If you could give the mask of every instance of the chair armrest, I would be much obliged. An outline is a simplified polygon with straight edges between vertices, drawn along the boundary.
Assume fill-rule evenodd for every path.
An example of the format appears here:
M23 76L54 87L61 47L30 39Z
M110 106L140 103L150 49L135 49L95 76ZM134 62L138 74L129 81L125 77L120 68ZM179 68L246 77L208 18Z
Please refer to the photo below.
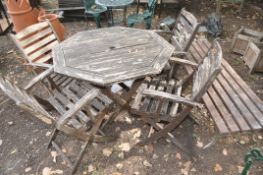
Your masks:
M174 51L174 54L173 52L172 56L181 55L187 55L187 52L183 51Z
M95 88L93 89L92 89L87 93L78 101L75 103L74 107L70 109L70 110L65 113L64 114L61 118L59 118L56 124L57 129L59 129L63 127L63 125L65 125L71 118L72 117L78 112L80 111L83 106L87 103L88 103L92 100L99 95L100 91L100 90Z
M26 89L26 91L33 87L34 85L45 78L49 75L54 72L54 68L52 67L50 67L50 68L41 73L32 79L24 88L25 91Z
M185 59L183 59L175 57L172 57L168 60L172 63L177 63L181 64L188 65L195 68L198 67L198 64Z
M155 98L164 99L171 101L180 103L195 107L198 106L196 107L200 107L203 105L200 103L198 103L191 100L187 99L183 97L168 93L155 90L153 90L145 89L142 93L145 95Z
M46 69L49 68L53 67L53 65L44 63L27 63L23 65L35 67L46 68Z

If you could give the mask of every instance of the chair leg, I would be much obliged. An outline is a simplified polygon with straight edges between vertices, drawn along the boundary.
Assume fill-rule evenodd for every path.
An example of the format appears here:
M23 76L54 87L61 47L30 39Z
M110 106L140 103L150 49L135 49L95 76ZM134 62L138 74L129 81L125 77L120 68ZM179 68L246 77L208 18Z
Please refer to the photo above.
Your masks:
M86 141L83 148L82 149L78 156L77 160L73 166L72 170L70 174L73 175L76 171L81 161L82 160L88 146L90 142L91 141Z
M128 23L128 25L127 23L128 27L133 27L134 25L134 23Z
M58 133L58 130L55 128L53 131L47 146L48 149L50 149L52 145L52 141L55 140Z
M146 24L146 29L148 29L146 30L151 29L151 20L147 20L145 24Z
M96 24L97 28L101 28L100 19L100 15L94 17Z

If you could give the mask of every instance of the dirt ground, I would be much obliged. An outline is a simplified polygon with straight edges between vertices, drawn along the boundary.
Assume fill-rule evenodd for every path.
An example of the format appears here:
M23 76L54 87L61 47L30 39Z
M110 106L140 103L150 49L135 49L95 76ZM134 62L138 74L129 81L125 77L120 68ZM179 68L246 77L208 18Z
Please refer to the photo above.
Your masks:
M105 132L116 139L107 143L94 143L90 145L80 166L77 174L106 175L139 175L237 175L244 166L244 155L252 148L257 147L263 150L263 131L233 134L221 136L218 132L207 110L204 108L200 110L194 109L195 117L199 124L195 124L190 120L186 120L174 133L181 142L193 153L193 158L189 157L182 152L165 139L161 139L157 142L143 147L133 146L138 142L147 136L150 128L137 118L124 111L120 113L115 122L105 128ZM56 152L47 149L47 144L53 127L42 123L27 112L20 109L0 91L0 175L43 175L51 168L53 174L69 174L69 169L59 156L54 156ZM224 52L224 56L241 76L263 101L263 74L256 74L250 75L247 68L241 60L239 55L231 53L230 48L231 43L234 32L242 26L245 26L256 30L263 31L263 13L260 9L260 4L252 0L239 15L236 12L237 7L229 6L225 6L222 10L222 19L224 26L224 32L220 39ZM6 76L22 87L34 76L28 67L21 65L21 55L13 43L8 36L0 36L0 71L2 76ZM206 17L208 13L215 11L215 6L214 1L203 1L198 5L198 9L190 3L181 4L177 6L167 6L159 19L156 14L153 26L157 26L158 21L168 15L175 17L181 7L185 6L188 10L193 12L201 22ZM63 150L74 160L82 143L73 138L62 135L60 139ZM91 19L88 23L80 19L64 23L67 30L67 36L70 36L79 31L83 30L87 30L95 28L95 24ZM263 162L257 162L254 165L250 174L257 175L263 175ZM134 5L129 9L129 13L135 9ZM107 26L105 22L102 22L103 27Z

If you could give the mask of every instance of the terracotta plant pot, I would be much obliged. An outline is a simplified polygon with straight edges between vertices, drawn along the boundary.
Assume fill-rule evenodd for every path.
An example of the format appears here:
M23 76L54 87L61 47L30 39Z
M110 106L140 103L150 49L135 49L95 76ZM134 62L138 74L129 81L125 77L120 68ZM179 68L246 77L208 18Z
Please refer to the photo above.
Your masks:
M29 1L27 0L7 0L6 3L6 7L7 5L8 12L11 17L14 27L14 31L17 32L21 31L23 29L28 26L29 26L38 22L37 18L39 11L38 9L33 9L30 5Z
M55 14L46 14L43 12L42 11L39 15L38 20L40 22L42 22L46 20L50 20L49 21L53 28L57 36L59 41L63 41L64 39L65 28L62 23L60 23L59 19L58 21L58 16Z

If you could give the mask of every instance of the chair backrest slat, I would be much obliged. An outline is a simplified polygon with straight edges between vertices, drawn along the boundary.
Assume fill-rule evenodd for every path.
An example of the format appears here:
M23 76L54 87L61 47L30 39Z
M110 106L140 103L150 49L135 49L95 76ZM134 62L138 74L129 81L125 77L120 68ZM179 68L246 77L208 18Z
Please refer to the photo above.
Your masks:
M172 43L175 47L177 51L187 51L198 29L199 25L199 24L196 18L193 14L189 12L184 9L183 8L177 18L175 28L173 29Z
M220 73L221 69L222 51L220 44L216 41L215 40L212 46L209 51L207 56L203 61L198 67L197 71L195 72L193 80L192 99L195 101L199 101L202 96L206 91L211 84L219 73Z
M32 25L24 29L15 35L10 34L16 44L23 53L29 63L36 63L34 62L42 63L46 62L52 59L50 55L52 49L58 42L56 34L53 31L48 21L47 21Z

